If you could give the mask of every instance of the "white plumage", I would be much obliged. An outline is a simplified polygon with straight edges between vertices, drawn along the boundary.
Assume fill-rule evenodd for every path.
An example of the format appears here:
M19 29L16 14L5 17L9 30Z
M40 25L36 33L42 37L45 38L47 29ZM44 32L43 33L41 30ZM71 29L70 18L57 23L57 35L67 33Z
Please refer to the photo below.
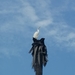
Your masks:
M34 34L33 33L33 38L37 39L39 34L39 30L40 26Z

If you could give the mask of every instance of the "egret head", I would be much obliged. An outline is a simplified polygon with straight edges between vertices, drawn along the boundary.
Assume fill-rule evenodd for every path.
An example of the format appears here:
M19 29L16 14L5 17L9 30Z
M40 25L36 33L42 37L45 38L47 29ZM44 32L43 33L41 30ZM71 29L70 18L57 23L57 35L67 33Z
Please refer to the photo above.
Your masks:
M39 28L38 26L37 31L39 33L40 26Z

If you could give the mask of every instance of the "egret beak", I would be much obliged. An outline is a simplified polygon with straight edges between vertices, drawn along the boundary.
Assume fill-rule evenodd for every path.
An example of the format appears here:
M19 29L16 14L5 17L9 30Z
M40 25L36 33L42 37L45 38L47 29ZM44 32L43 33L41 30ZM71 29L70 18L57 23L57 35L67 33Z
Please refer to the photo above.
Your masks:
M40 29L40 25L39 27L36 29Z

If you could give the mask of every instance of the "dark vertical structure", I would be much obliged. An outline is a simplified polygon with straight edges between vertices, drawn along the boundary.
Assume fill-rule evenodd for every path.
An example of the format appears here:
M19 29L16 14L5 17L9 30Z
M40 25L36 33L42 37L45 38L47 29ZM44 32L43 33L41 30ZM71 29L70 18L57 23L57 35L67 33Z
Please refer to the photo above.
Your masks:
M32 67L34 68L35 74L36 75L43 75L43 65L46 66L47 62L47 49L45 44L44 43L45 38L40 38L42 39L38 40L34 38L33 39L32 47L29 52L30 53L31 53L33 57Z

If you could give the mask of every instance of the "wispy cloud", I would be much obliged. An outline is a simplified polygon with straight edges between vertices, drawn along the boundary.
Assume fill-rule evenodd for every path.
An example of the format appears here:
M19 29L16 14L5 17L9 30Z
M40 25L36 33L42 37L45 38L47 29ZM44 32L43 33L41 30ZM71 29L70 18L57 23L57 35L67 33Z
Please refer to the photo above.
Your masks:
M38 20L38 16L37 16L33 7L27 2L22 0L21 3L22 1L22 7L20 11L25 18L29 18L31 20L29 21L36 22L34 21Z
M46 33L47 33L48 37L52 37L53 40L55 40L56 43L60 45L61 42L62 46L65 46L69 48L70 47L72 48L75 49L75 28L74 27L72 27L71 26L67 24L67 22L65 21L65 19L63 18L63 16L65 13L62 12L67 12L68 10L72 10L72 6L71 5L72 3L70 3L70 1L66 0L66 1L63 1L63 3L61 4L60 8L59 5L57 7L53 7L53 10L49 12L51 12L52 17L51 18L52 18L52 22L51 25L49 25L48 27L46 27L46 30L47 32ZM68 6L70 6L68 7ZM70 5L69 4L70 4ZM70 8L70 9L69 9Z
M45 27L51 24L52 24L52 19L50 19L46 20L48 19L36 22L36 24L34 25L38 26Z
M0 52L0 57L6 57L10 58L12 56L20 56L20 52L19 54L20 51L19 50L14 48L15 49L9 48L0 48L1 49Z
M50 30L49 30L48 34L50 38L51 36L53 40L55 40L56 43L60 45L61 43L61 45L69 48L72 47L74 50L75 48L75 29L73 28L72 28L66 24L65 26L63 25L59 26L61 25L55 26Z

